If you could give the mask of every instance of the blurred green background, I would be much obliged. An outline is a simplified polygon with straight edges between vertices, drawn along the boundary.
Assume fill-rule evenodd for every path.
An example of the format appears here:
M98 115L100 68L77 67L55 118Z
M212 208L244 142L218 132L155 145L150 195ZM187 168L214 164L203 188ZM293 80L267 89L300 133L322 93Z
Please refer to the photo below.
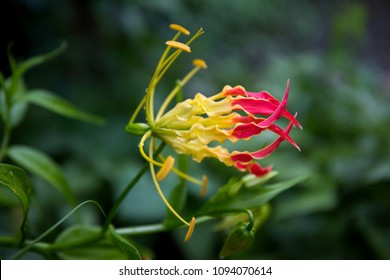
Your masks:
M173 86L176 79L184 76L191 68L192 59L201 58L207 61L208 70L200 72L184 90L185 97L190 97L198 91L208 96L217 93L225 85L242 85L250 91L268 90L277 98L282 98L287 79L291 80L289 111L297 113L304 130L293 129L292 136L302 149L300 153L285 143L262 164L273 164L280 180L308 173L311 179L277 197L272 203L272 215L258 232L252 248L235 257L245 259L390 259L390 17L390 4L386 1L292 1L216 0L206 1L98 0L94 1L4 0L0 2L0 69L7 77L10 72L6 56L8 43L13 42L12 52L16 58L23 59L52 50L65 40L70 45L63 55L28 72L25 78L28 87L49 89L83 109L107 118L107 125L101 127L65 119L40 108L31 106L25 122L14 130L12 143L31 145L48 153L62 166L80 201L94 198L108 212L115 199L144 162L137 152L139 138L125 133L124 128L131 114L141 99L166 41L174 35L168 27L170 23L179 23L194 32L201 26L206 32L191 46L192 53L181 57L158 88L158 95L164 96ZM222 234L213 230L213 222L199 225L190 243L182 244L182 231L134 237L135 242L148 251L151 257L161 259L216 259L222 244ZM114 224L121 227L159 222L164 218L165 210L156 193L149 176L145 176L122 205ZM40 180L33 178L36 193L29 216L32 236L37 236L57 221L70 210L61 194ZM200 164L190 163L195 175L208 174L210 182L210 195L231 177L240 175L231 168L226 168L214 160L206 160ZM80 212L91 225L101 223L103 217L96 208L87 205ZM12 231L12 213L2 207L0 217L0 235ZM253 142L237 145L242 149L257 149L261 144ZM189 185L190 199L198 200L196 187ZM33 253L26 258L37 258Z

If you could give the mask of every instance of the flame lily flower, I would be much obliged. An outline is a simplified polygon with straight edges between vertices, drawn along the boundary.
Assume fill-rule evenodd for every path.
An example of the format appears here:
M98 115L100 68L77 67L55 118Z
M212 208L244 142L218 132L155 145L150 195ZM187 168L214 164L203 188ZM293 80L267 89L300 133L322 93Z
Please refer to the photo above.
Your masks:
M295 116L286 110L289 92L289 80L283 98L279 101L266 91L256 93L247 91L241 86L225 86L222 91L211 97L207 97L200 93L196 94L194 98L177 103L173 108L166 112L168 106L184 85L201 69L207 68L206 62L199 59L193 60L194 67L176 86L168 95L155 116L154 109L154 97L156 86L171 65L182 52L191 52L190 43L203 33L202 28L188 41L184 43L177 41L180 35L190 35L189 31L179 25L173 24L169 26L178 32L172 39L166 42L167 47L162 56L151 80L146 94L131 118L126 128L128 132L142 136L139 146L141 155L149 162L151 174L155 185L161 198L171 212L181 221L189 227L185 240L190 240L195 224L195 217L189 223L176 212L165 197L160 187L159 183L172 171L182 178L202 186L201 194L204 195L207 187L207 177L199 180L184 173L174 167L174 158L170 156L166 158L160 156L158 160L153 157L156 147L156 137L172 147L177 153L191 155L195 161L200 162L207 157L213 157L228 166L233 166L241 171L247 171L257 176L262 176L271 171L271 166L264 168L255 161L264 158L271 154L283 141L287 141L299 150L298 146L288 134L293 126L301 127ZM245 151L236 151L230 152L224 147L215 143L223 144L227 139L233 143L239 140L248 140L253 136L258 135L267 130L273 132L278 136L271 144L259 150L253 152ZM144 106L147 124L139 123L134 123L136 117ZM285 129L281 128L275 122L281 118L286 118L289 123ZM144 145L149 139L149 149L145 152ZM159 172L155 173L155 166L160 167Z
M271 167L263 168L254 160L264 158L270 154L285 140L291 143L295 148L300 149L288 134L293 126L302 127L293 115L286 110L289 90L289 82L284 97L280 102L267 92L252 93L247 91L241 86L232 87L227 86L219 93L208 98L199 93L192 99L188 99L180 103L156 121L154 129L156 135L175 149L178 153L191 155L195 161L200 162L206 157L213 157L229 166L233 166L242 171L246 170L257 176L261 176L271 171ZM208 146L211 142L216 141L222 144L228 138L232 143L242 139L246 140L267 130L279 135L277 139L266 147L254 152L242 152L236 151L230 152L222 146ZM288 119L290 123L285 130L274 123L281 117Z

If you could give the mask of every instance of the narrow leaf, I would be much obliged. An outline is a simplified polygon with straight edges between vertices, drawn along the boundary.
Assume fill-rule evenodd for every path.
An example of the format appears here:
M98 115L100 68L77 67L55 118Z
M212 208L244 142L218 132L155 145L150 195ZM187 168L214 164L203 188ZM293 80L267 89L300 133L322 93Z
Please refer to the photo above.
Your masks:
M101 228L84 225L78 225L67 229L59 235L55 242L55 246L64 248L57 254L61 259L76 260L105 260L128 259L128 254L124 252L115 245L112 240L102 235Z
M12 165L4 164L0 163L0 184L4 186L13 192L19 200L23 209L24 217L23 222L21 226L22 240L23 240L26 234L27 230L27 216L29 208L30 202L29 196L31 192L31 185L29 180L25 172L20 168Z
M9 157L18 164L30 172L34 174L44 180L50 184L55 187L63 193L71 206L76 206L76 200L68 182L60 168L51 158L42 152L37 150L30 147L20 145L16 145L9 148L8 153Z
M10 114L10 120L11 128L13 128L20 124L23 120L26 114L28 107L28 103L24 102L18 102L18 100L23 99L26 95L26 87L23 81L24 80L19 80L18 83L17 91L11 101Z
M5 91L5 79L4 75L0 72L0 89L1 91Z
M32 57L17 65L11 53L10 48L8 54L12 70L11 82L9 90L11 97L18 91L18 86L19 82L22 78L23 74L28 70L33 67L41 64L57 56L63 52L68 45L64 42L56 49L48 53Z
M64 52L67 47L67 43L63 41L59 47L45 54L40 55L32 57L26 60L19 65L18 65L16 69L15 69L18 73L20 75L24 74L26 71L35 66L42 64L47 61L56 57L62 53Z
M128 259L134 260L138 260L142 258L141 257L138 251L135 246L134 246L127 240L116 232L115 228L111 225L110 224L109 231L110 237L113 242L122 252L126 254Z
M37 89L35 90L31 90L25 95L21 101L29 102L42 107L63 116L78 120L89 122L96 124L102 125L105 121L101 117L88 113L84 112L65 100L57 96L51 92L43 89Z
M301 176L284 182L267 185L261 183L258 185L252 184L257 178L249 179L245 178L235 182L230 182L219 190L199 211L198 215L203 215L214 212L222 212L226 210L237 209L248 209L258 207L266 203L282 192L307 179L307 176ZM241 185L238 189L237 185ZM233 188L235 191L231 192Z
M93 200L88 200L83 202L78 205L68 213L61 219L44 232L37 237L37 238L32 241L26 246L20 250L14 255L12 259L18 259L24 255L27 252L37 243L44 239L45 237L51 233L66 220L82 207L87 204L94 204L100 211L104 216L106 216L100 204Z
M12 71L15 71L16 67L16 61L13 55L11 50L13 45L13 42L12 42L8 44L7 49L7 55L9 63L10 66Z

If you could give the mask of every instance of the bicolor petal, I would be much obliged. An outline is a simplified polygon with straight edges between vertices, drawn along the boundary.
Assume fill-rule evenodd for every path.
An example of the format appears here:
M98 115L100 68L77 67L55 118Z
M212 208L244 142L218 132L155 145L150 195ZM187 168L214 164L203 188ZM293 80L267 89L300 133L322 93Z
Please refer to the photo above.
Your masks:
M291 144L299 150L298 146L288 133L293 126L301 127L295 116L286 110L289 93L289 81L283 97L280 102L265 90L258 93L247 92L244 87L240 86L233 87L227 86L218 94L208 97L200 93L196 94L194 99L188 99L178 104L159 119L155 124L153 133L164 141L171 145L178 153L191 155L195 161L199 162L208 157L213 157L229 166L235 166L238 170L245 171L261 176L270 171L271 167L264 168L253 161L269 156L285 140ZM277 134L277 139L264 148L253 152L229 151L221 145L212 145L213 142L223 144L227 139L233 143L242 140L248 140L266 130ZM287 129L282 129L276 122L283 117L290 121Z

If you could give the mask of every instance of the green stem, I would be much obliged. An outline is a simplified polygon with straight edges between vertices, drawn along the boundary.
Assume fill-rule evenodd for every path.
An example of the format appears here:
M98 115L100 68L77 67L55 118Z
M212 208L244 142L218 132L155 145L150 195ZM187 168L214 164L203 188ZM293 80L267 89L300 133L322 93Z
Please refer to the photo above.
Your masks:
M5 108L1 108L4 110L3 113L2 120L1 120L3 124L3 138L1 142L0 153L0 162L1 162L7 153L7 151L10 139L11 139L11 134L10 121L8 108L9 106L7 99L5 102L7 107ZM1 95L0 97L1 99Z
M62 244L52 244L44 242L38 242L35 240L26 240L25 243L29 248L28 251L36 252L37 253L48 256L54 252L86 245L100 240L103 236L99 234L84 239ZM123 236L138 235L149 234L166 231L176 227L177 226L168 227L161 223L159 224L154 224L141 226L122 228L116 229L117 233ZM0 236L0 247L16 248L19 244L19 240L13 237L4 236ZM213 219L215 217L208 217L204 216L197 219L197 224L201 223L206 222ZM13 257L21 257L20 253Z
M6 155L10 140L11 134L11 132L9 124L7 120L3 120L3 137L0 149L0 162L2 161L5 156Z
M176 225L167 227L164 223L158 223L160 224L155 224L140 226L121 228L116 229L116 232L121 235L135 235L150 234L160 232L167 231L173 228L177 228L177 226ZM196 221L197 224L205 222L210 220L214 218L212 217L208 217L204 216L204 217L197 218ZM179 227L185 227L185 225L183 225Z
M98 203L92 200L87 200L77 206L56 223L38 237L34 240L30 241L25 241L26 246L17 252L13 257L13 259L17 259L21 257L32 248L37 244L44 238L52 232L67 219L72 215L79 209L84 205L88 203L92 203L96 205L101 211L105 216L104 212ZM84 244L90 242L90 238L85 238L87 239L78 240L76 246L80 244ZM56 246L59 247L64 245L62 244L56 245L55 243L54 245L49 245L49 247L45 247L45 252L48 252L52 247L56 248ZM102 238L103 235L99 235L93 240L95 241ZM66 243L66 248L70 247L72 247L67 244ZM54 249L57 250L59 249Z
M114 206L113 206L108 214L107 219L106 219L102 230L104 234L108 229L108 228L117 212L118 209L121 204L128 194L139 180L140 180L144 173L148 170L149 166L149 163L146 163L137 174L133 179L127 186L115 202ZM158 156L161 152L165 146L165 143L163 142L154 153L154 156Z
M48 253L48 249L51 245L47 243L43 242L38 242L38 243L33 240L26 240L25 243L26 245L31 246L30 250L40 254L44 255ZM2 247L15 248L19 246L20 242L19 238L12 237L8 236L0 236L0 246Z

